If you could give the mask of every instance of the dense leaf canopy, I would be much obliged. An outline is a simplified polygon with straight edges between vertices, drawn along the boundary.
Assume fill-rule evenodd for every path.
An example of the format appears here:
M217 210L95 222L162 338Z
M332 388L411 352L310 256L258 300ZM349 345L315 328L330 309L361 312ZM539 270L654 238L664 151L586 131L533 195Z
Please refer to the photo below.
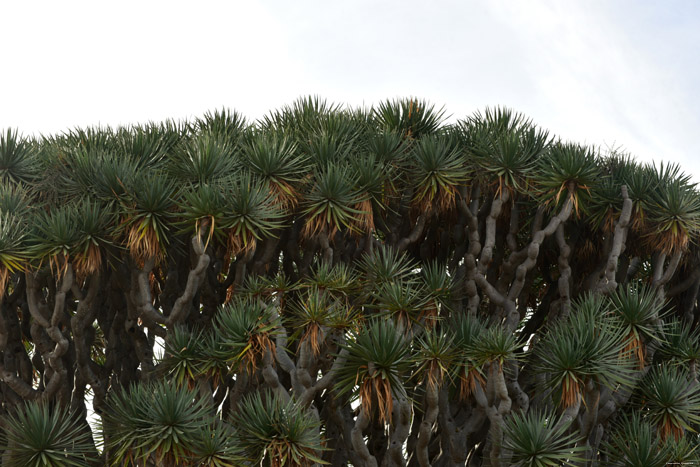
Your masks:
M499 107L448 121L444 111L418 99L387 100L373 108L347 108L309 96L253 122L230 110L215 111L192 121L78 129L34 139L8 129L0 134L0 447L3 465L301 465L408 466L483 465L663 465L668 462L697 462L700 390L697 376L700 274L700 193L678 166L643 164L624 153L562 141L516 112Z

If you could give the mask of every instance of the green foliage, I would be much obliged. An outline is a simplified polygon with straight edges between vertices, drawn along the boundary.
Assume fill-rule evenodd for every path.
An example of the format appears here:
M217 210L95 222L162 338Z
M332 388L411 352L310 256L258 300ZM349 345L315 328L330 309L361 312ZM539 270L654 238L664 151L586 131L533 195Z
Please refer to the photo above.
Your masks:
M164 354L161 364L161 368L164 374L180 386L186 385L193 386L197 378L201 372L201 362L204 352L204 348L205 344L202 332L191 331L187 328L183 326L178 326L169 333L164 345Z
M504 429L505 433L504 446L512 451L511 464L518 466L539 467L568 465L572 466L583 460L582 454L586 449L581 446L576 446L577 434L569 432L569 424L561 423L561 418L552 413L531 411L527 414L515 413L506 423Z
M24 183L32 181L36 175L36 147L31 141L19 135L16 130L7 129L5 132L0 133L0 180L4 183L8 182L13 183Z
M645 343L655 340L660 340L662 336L662 330L660 324L663 313L664 303L659 301L654 290L648 287L640 286L637 282L626 288L619 288L610 296L612 313L622 323L628 342L625 351L630 351L639 363L640 367L644 368L645 356Z
M259 132L245 146L243 152L243 162L250 172L267 183L270 194L276 203L288 208L293 208L299 203L301 195L299 191L302 180L299 175L305 171L308 161L306 156L298 153L296 144L281 132Z
M672 320L666 328L664 333L663 342L659 350L659 353L669 359L676 360L683 364L691 364L700 361L700 329L696 327L693 331L689 325L678 320Z
M89 427L79 416L64 408L50 408L48 404L32 402L20 407L4 419L5 424L1 449L8 449L9 456L3 459L3 464L12 467L83 467L93 465L99 460Z
M408 138L418 139L425 135L432 134L436 132L446 117L444 109L435 109L434 105L422 100L410 98L406 99L387 100L381 103L374 111L374 116L382 127L390 131L398 133Z
M478 318L472 315L458 314L452 316L447 325L447 332L452 333L457 354L456 361L457 365L456 372L459 377L459 383L460 397L465 401L475 389L477 384L483 385L485 382L483 374L481 357L477 351L477 347L481 342L482 337L486 332L486 327Z
M235 172L239 163L235 155L235 149L227 139L214 133L202 133L194 137L186 140L171 153L168 167L170 175L176 180L187 183L198 184L210 183L227 177Z
M391 414L393 397L405 394L403 383L404 376L410 370L409 347L402 327L397 325L390 319L379 319L369 323L362 329L351 332L347 344L343 345L347 352L345 364L339 369L335 385L336 391L341 395L350 394L353 401L359 399L363 409L369 415L373 415L374 406L377 406L379 418L382 422L387 423Z
M26 228L21 224L20 220L13 215L4 211L0 212L0 263L3 269L11 273L21 268L26 256L25 244L24 242L26 235Z
M194 392L165 381L148 384L139 384L112 394L106 411L102 416L102 428L107 456L110 465L122 465L128 462L144 462L149 459L161 465L187 465L198 450L196 440L201 439L201 432L206 429L209 422L208 409L203 400L196 397Z
M661 467L667 465L668 459L668 451L666 446L662 443L653 427L636 412L624 418L617 424L610 439L604 446L612 465L624 465L634 467Z
M663 251L668 253L687 248L690 238L700 230L700 200L694 186L689 185L678 179L673 179L659 183L654 193L653 201L650 205L648 218L652 228L649 234L656 241L661 240L664 245Z
M631 374L632 369L629 358L625 351L627 335L623 326L612 318L608 310L608 304L598 297L589 294L572 307L572 314L568 320L556 323L544 336L535 350L537 357L536 369L549 375L544 389L555 392L560 395L560 404L564 407L568 407L580 400L583 388L591 379L612 389L620 385L629 387L632 383Z
M233 421L239 428L240 445L257 464L265 460L273 465L284 466L309 466L315 463L324 463L320 457L322 448L318 430L319 423L292 400L285 403L278 397L270 393L263 395L257 393L249 396L241 402L233 416Z
M373 295L375 303L373 306L377 308L380 314L385 314L391 316L399 323L406 326L410 326L412 322L417 322L421 313L428 303L425 291L420 283L408 281L394 281L380 285L378 289Z
M694 431L700 422L700 386L690 376L687 371L676 366L663 366L653 368L642 383L640 389L641 402L648 413L648 418L657 428L662 439L668 439L671 435L677 440L681 438L684 430Z
M437 387L443 384L446 377L452 378L456 372L454 370L457 357L457 352L454 346L452 337L439 331L429 330L422 337L418 338L416 345L416 350L414 358L417 364L414 374L420 381L424 381L428 386Z
M549 137L547 132L536 128L531 121L520 114L508 109L498 107L494 109L487 108L483 114L478 112L468 120L460 122L458 126L460 135L469 149L476 158L476 162L481 169L485 170L485 178L488 183L497 183L499 192L503 189L510 189L526 193L536 167L537 159L549 145Z
M697 461L700 400L696 370L700 355L698 291L700 287L700 198L696 187L677 165L642 164L616 149L604 151L557 139L518 112L497 106L447 124L444 111L416 98L387 100L371 108L353 108L306 96L252 123L234 111L221 109L190 121L77 129L35 140L13 131L0 132L0 408L4 433L2 461L33 465L23 454L55 442L36 463L75 464L218 466L342 464L482 464L554 465L586 463L642 465ZM89 439L86 402L104 422L95 432L102 446ZM632 205L630 219L623 199L625 186ZM15 434L34 443L10 441Z
M214 327L218 336L218 341L229 365L240 370L244 369L253 374L267 352L274 352L274 344L271 339L274 335L275 326L272 322L271 310L260 302L244 301L238 301L224 306L217 314L214 321Z
M197 446L194 457L193 464L202 467L231 467L241 465L245 465L247 459L240 444L239 437L230 424L216 420L214 424L204 427L199 433L195 442Z
M515 357L515 353L519 346L517 336L499 326L491 326L479 335L479 340L474 345L472 349L472 353L479 365L490 363L496 363L500 367L507 361Z
M470 171L466 164L466 159L457 143L457 138L446 136L427 136L418 141L411 152L409 160L410 168L410 176L414 182L417 190L412 201L426 212L436 208L440 213L454 207L458 186L467 182Z
M79 220L79 213L76 205L72 204L62 206L51 211L38 213L34 219L36 223L32 232L31 239L31 246L32 256L42 260L53 260L60 256L67 257L73 252L79 240L80 234L75 227Z
M389 282L403 280L408 281L416 264L407 257L406 254L397 252L395 249L387 248L379 248L362 257L358 264L358 267L365 277L369 285L376 287Z
M545 157L540 160L538 182L542 193L540 200L554 209L559 207L571 196L575 213L577 217L583 213L587 213L591 198L591 191L596 185L600 176L600 170L597 163L595 150L573 143L564 143L558 142L551 146Z
M354 220L357 216L369 214L359 208L360 203L364 200L364 196L353 187L350 169L346 166L334 164L322 169L314 175L314 183L306 198L304 212L307 217L305 228L305 235L310 236L320 233L324 233L330 236L334 235L338 230L346 228L354 228Z
M280 208L274 204L269 194L261 184L253 179L249 174L243 174L231 180L224 194L226 200L224 217L221 226L229 231L229 246L231 253L236 254L242 251L247 251L255 246L256 242L273 235L274 230L282 227L283 213Z

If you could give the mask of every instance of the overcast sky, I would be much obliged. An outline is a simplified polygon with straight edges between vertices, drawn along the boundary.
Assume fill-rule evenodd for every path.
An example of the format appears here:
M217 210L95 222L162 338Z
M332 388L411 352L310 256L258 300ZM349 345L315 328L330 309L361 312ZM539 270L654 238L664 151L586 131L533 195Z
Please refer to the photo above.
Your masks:
M302 95L317 94L334 102L360 105L400 96L419 96L445 108L456 119L488 106L502 105L516 109L562 138L607 147L622 147L640 159L675 161L700 182L700 92L700 1L650 1L634 0L420 1L182 1L3 1L0 6L0 128L16 127L25 133L54 133L71 127L101 124L114 125L193 116L221 106L237 109L253 119Z

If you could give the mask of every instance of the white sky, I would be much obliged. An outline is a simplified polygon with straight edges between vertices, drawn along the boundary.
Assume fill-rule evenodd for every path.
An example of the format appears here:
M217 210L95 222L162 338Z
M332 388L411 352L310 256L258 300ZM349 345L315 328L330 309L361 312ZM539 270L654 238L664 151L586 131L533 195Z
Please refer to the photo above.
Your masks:
M599 0L335 1L102 1L0 1L0 128L16 127L25 133L53 133L77 126L100 124L114 125L199 115L212 108L231 107L254 119L303 95L316 94L334 102L360 105L400 96L419 96L445 108L456 119L488 106L502 105L516 109L562 138L598 145L622 147L641 159L675 161L700 182L700 152L696 142L700 129L700 65L700 1Z

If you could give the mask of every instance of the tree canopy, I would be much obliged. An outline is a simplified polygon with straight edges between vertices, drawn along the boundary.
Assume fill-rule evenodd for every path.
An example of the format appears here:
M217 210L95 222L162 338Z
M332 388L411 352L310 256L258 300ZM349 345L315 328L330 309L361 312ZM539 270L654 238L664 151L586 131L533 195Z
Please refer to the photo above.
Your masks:
M115 465L227 466L232 465L434 466L661 465L698 460L700 414L698 293L700 289L700 193L677 165L640 163L626 153L562 141L514 110L493 107L461 119L448 119L444 110L416 98L388 100L372 108L350 108L308 96L252 122L230 109L211 112L198 119L118 127L76 128L57 135L28 138L10 129L0 138L0 447L3 466Z

